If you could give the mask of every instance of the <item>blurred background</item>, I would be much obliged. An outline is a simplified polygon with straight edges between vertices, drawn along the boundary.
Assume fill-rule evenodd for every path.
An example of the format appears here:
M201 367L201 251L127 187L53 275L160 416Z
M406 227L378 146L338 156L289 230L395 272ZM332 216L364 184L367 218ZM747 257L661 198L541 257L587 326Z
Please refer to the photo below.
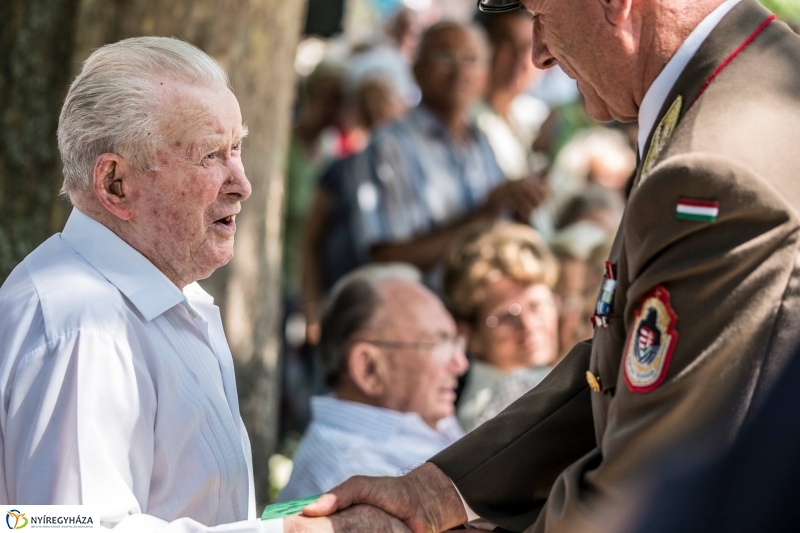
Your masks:
M433 216L428 226L410 225L395 213L416 209L416 205L388 205L379 190L385 180L377 148L420 103L436 114L457 112L487 140L499 171L496 180L471 202L477 206L492 202L492 193L506 182L526 180L537 193L534 209L498 209L492 216L535 229L535 243L558 261L558 274L550 283L558 324L548 332L552 354L536 365L551 366L577 341L592 336L591 316L603 276L605 261L625 204L627 184L636 167L636 124L598 124L587 115L574 83L557 69L539 71L530 64L530 19L525 15L480 16L470 0L6 0L0 3L0 212L0 283L33 248L62 228L71 206L57 196L62 180L55 133L61 105L69 84L90 52L103 44L138 35L177 36L212 54L228 73L250 132L242 158L254 191L239 217L235 259L202 283L221 308L228 338L236 362L241 409L253 443L257 498L261 504L273 499L289 478L295 446L309 422L309 397L325 391L314 360L321 312L335 282L355 268L374 261L395 261L397 253L420 270L427 285L443 297L458 320L459 291L471 290L468 282L450 294L440 277L447 268L458 281L460 268L470 264L469 241L447 238L433 254L423 250L425 234L471 213L462 205L453 216ZM454 44L452 50L434 47L424 58L419 51L421 36L431 25L452 20L476 27L474 58ZM762 0L790 25L800 25L799 0ZM459 74L454 78L436 78L446 66ZM403 248L386 245L389 241L419 245ZM388 226L376 238L376 225Z

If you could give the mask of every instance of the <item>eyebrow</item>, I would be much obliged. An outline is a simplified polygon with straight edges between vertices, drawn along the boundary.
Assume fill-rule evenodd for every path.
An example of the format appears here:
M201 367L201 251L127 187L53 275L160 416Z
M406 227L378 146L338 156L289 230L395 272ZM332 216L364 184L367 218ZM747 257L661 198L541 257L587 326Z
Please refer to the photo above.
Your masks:
M226 138L225 134L211 134L199 143L189 147L189 154L193 157L204 155L213 151L223 144ZM242 141L246 137L249 132L247 126L243 124L240 131L233 139L232 145Z

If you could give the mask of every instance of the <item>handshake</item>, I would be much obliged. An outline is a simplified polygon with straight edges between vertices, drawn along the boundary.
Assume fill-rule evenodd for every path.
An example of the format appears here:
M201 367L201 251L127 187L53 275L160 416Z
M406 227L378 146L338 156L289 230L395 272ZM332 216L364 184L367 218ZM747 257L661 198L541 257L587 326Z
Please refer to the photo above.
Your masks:
M286 518L284 522L284 533L436 533L458 526L467 521L466 511L459 495L450 479L433 463L427 463L402 477L374 477L356 476L343 483L304 507L300 515Z

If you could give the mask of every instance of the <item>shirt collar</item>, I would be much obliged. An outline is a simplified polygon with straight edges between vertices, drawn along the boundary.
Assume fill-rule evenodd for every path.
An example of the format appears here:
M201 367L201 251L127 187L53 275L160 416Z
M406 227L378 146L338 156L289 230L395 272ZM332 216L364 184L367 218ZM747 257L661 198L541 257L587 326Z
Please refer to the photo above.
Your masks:
M450 134L440 119L424 104L421 103L412 111L414 118L418 123L422 130L437 136L443 137L449 140L451 139ZM467 119L467 128L473 139L477 138L477 128L470 116Z
M640 106L638 117L639 130L638 137L639 157L643 157L645 145L654 127L660 111L670 91L689 62L699 49L702 44L720 22L741 0L728 0L719 6L696 27L667 64L647 91Z
M401 429L406 430L412 428L432 433L441 434L441 432L430 428L417 413L405 413L392 410L344 400L329 396L317 396L311 398L312 421L318 423L339 428L346 432L367 437L376 440L385 440ZM447 418L438 424L440 430L449 427Z
M149 321L186 299L185 294L146 258L104 225L81 212L74 207L62 233L61 238L132 302L144 319ZM210 298L197 284L194 283L186 287L186 294L202 298L201 293Z

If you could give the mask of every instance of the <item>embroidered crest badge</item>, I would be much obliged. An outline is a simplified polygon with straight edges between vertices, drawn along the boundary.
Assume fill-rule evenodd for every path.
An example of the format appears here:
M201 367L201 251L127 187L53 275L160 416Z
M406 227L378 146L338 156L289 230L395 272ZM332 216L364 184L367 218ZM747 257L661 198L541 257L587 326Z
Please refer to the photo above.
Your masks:
M643 181L654 166L661 153L671 138L674 132L679 120L683 102L682 96L678 96L669 109L656 128L644 164L640 181Z
M632 393L646 393L656 389L666 377L672 355L678 339L678 332L674 329L678 317L671 306L669 292L662 286L657 286L643 301L635 316L624 353L624 372L626 383Z

